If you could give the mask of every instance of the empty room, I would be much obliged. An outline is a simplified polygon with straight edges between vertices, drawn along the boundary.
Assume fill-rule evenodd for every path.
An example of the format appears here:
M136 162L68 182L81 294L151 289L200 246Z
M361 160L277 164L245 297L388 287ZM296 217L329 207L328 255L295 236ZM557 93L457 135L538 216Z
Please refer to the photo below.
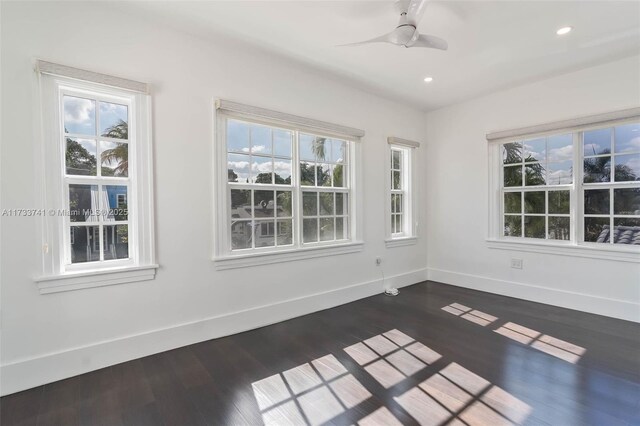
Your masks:
M50 1L0 0L0 424L4 426L286 425L640 426L640 1L431 1L427 0L293 1Z

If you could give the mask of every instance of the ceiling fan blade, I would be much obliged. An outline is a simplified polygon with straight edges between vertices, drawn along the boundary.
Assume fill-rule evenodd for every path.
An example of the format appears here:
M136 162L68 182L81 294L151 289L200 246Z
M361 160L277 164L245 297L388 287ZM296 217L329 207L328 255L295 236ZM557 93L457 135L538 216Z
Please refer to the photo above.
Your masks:
M432 48L442 50L448 50L448 44L445 40L435 36L421 34L413 43L405 45L408 47L417 47Z
M425 11L428 0L411 0L408 6L407 11L406 18L407 22L413 25L417 28L419 23L423 16Z
M345 44L337 46L342 47L357 46L366 44L377 43L388 43L397 44L396 40L397 38L394 32L368 40L360 42Z

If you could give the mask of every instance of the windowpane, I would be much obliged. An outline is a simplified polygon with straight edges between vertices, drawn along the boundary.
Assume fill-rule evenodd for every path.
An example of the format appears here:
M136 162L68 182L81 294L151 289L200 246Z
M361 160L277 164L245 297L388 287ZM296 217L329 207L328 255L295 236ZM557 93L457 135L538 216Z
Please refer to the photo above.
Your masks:
M584 183L609 182L611 177L611 156L606 156L602 157L585 158L583 163L584 167Z
M249 170L250 162L250 158L248 155L234 154L229 154L228 157L227 167L228 169L228 181L230 182L249 183L250 175Z
M591 217L585 217L584 222L584 240L587 242L591 242L608 243L610 236L610 223L609 218Z
M570 214L570 191L548 191L548 213L553 214Z
M584 214L609 214L610 210L610 198L609 189L599 189L595 190L584 190Z
M348 195L346 194L340 193L336 193L336 214L339 215L348 214Z
M545 212L545 191L536 191L534 192L524 192L524 201L525 213L544 214Z
M329 241L335 239L334 226L334 218L320 218L320 241Z
M346 163L346 142L341 140L337 140L333 139L332 142L331 152L331 156L329 160L334 163Z
M96 136L95 102L94 100L70 96L63 96L64 110L64 128L66 133L86 135Z
M317 173L317 186L332 186L332 172L330 164L321 164L316 167Z
M121 139L128 139L128 108L126 105L104 102L99 102L100 110L100 136Z
M559 135L549 136L547 139L547 162L563 162L567 161L571 162L573 159L573 134L565 134L563 135Z
M504 167L504 187L509 187L522 186L522 168L521 164L516 166L510 166Z
M619 182L624 181L640 181L640 154L633 154L629 155L615 155L615 181Z
M524 231L525 237L530 238L539 238L544 239L546 234L545 229L545 217L541 216L525 216L524 221Z
M394 169L399 170L400 168L401 156L401 152L397 150L392 150L392 161L391 168Z
M101 213L104 221L122 221L128 219L128 212L127 203L128 195L127 186L121 185L106 185L102 187L102 193L100 202L102 211Z
M248 219L252 217L251 200L251 190L241 190L233 189L230 191L231 197L231 218L238 219Z
M550 185L554 185L571 184L573 181L573 174L572 172L573 168L571 160L559 163L549 163L547 167L548 170L547 175L547 183Z
M345 179L344 176L346 166L342 164L338 164L333 167L333 186L336 187L345 187L346 185Z
M277 246L290 245L293 243L293 229L292 220L277 220Z
M611 129L600 129L584 132L583 139L583 152L585 157L612 153L611 152Z
M100 208L99 202L98 185L87 185L71 184L69 187L69 199L70 221L73 222L98 222L98 215Z
M502 155L504 164L513 164L522 162L522 144L515 142L513 143L502 144Z
M268 221L260 220L254 222L255 230L254 228L255 248L266 247L270 247L275 246L275 223L272 219Z
M402 189L401 184L401 172L399 171L392 171L392 189L397 190L398 190Z
M570 240L570 217L558 217L550 216L548 220L549 225L548 236L549 239L560 240Z
M336 232L336 239L339 240L343 240L348 238L346 218L338 217L336 219L336 226L335 224Z
M265 126L257 125L252 125L250 131L250 138L251 144L250 149L252 154L258 154L267 155L272 153L272 141L271 128Z
M246 249L252 247L252 233L253 225L252 221L242 220L232 221L231 226L232 250Z
M274 217L275 213L274 191L268 190L254 190L254 217Z
M544 185L546 184L545 175L545 169L542 163L532 163L525 165L525 181L527 186L533 186Z
M640 219L636 218L616 218L614 221L614 243L621 244L640 245Z
M522 237L522 216L518 215L505 215L504 218L504 235L514 237Z
M303 219L303 243L318 242L318 219Z
M289 185L291 184L292 166L290 160L280 159L275 158L274 161L274 174L275 184L284 184Z
M317 192L303 192L303 216L317 216L318 214Z
M284 157L291 158L292 152L292 147L293 133L289 131L277 129L273 129L273 145L274 155Z
M276 199L277 207L277 217L292 217L292 191L277 191Z
M246 123L234 120L227 120L227 151L248 153L250 144L249 139L249 125Z
M396 233L402 233L403 231L403 215L401 214L396 214L395 217L395 223Z
M71 175L85 175L96 176L97 164L97 149L95 140L87 139L67 138L66 139L66 150L65 154L66 166L66 174Z
M525 156L524 161L527 162L544 162L546 157L546 142L544 138L539 139L529 140L523 142Z
M308 186L315 186L315 164L307 162L300 162L300 177L301 185Z
M522 207L521 192L508 192L504 194L504 213L522 213Z
M299 136L299 155L301 160L313 162L317 159L315 154L317 145L315 142L315 137L305 134L301 133Z
M70 226L70 246L71 262L72 264L96 261L100 260L99 226Z
M331 215L335 215L334 208L334 194L331 192L322 192L319 194L320 206L320 215L324 216Z
M621 189L614 189L614 214L619 215L640 215L640 188L625 188Z
M128 177L128 163L129 147L128 143L119 143L104 141L100 141L101 153L101 172L102 176Z
M252 158L251 171L252 178L254 183L261 184L273 184L273 161L271 157L262 157L254 155Z
M615 127L614 133L615 135L615 153L634 152L640 152L640 123L629 124Z
M103 227L103 240L104 260L122 259L126 259L129 257L128 230L128 225L108 225Z

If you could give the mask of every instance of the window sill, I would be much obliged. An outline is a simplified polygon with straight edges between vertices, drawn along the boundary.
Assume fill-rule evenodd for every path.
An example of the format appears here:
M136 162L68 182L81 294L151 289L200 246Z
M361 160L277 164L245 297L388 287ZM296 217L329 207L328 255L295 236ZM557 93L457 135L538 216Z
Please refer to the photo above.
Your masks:
M237 255L230 255L213 259L216 270L223 270L240 268L270 264L314 258L352 253L362 251L364 244L363 242L350 242L337 245L318 247L294 249L284 251L261 253L256 253Z
M58 275L44 276L35 278L40 294L46 294L77 290L119 284L150 280L154 280L158 265L149 265L89 271L66 273Z
M391 248L411 245L415 245L418 241L417 237L399 237L401 238L396 238L386 239L385 242L386 248Z
M592 245L578 245L573 243L563 242L554 243L544 242L534 242L515 240L487 239L487 244L490 249L510 250L577 257L591 258L608 260L625 262L640 263L640 247L634 247L630 248L617 246L609 247L603 247Z

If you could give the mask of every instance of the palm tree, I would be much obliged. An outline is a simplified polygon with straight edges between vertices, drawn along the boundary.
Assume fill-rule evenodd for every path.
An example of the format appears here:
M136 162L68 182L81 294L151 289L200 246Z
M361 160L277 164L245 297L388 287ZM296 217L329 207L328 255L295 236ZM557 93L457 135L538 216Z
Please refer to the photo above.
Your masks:
M105 150L102 152L101 159L103 163L110 163L114 162L118 165L110 171L115 175L126 176L128 175L128 144L122 143L118 143L114 148ZM119 120L119 122L106 129L106 132L101 135L104 137L128 140L128 123L123 120ZM105 169L103 166L103 174L105 174Z
M327 142L326 138L322 137L315 137L312 148L315 155L318 160L321 161L325 159L326 157L326 142Z

